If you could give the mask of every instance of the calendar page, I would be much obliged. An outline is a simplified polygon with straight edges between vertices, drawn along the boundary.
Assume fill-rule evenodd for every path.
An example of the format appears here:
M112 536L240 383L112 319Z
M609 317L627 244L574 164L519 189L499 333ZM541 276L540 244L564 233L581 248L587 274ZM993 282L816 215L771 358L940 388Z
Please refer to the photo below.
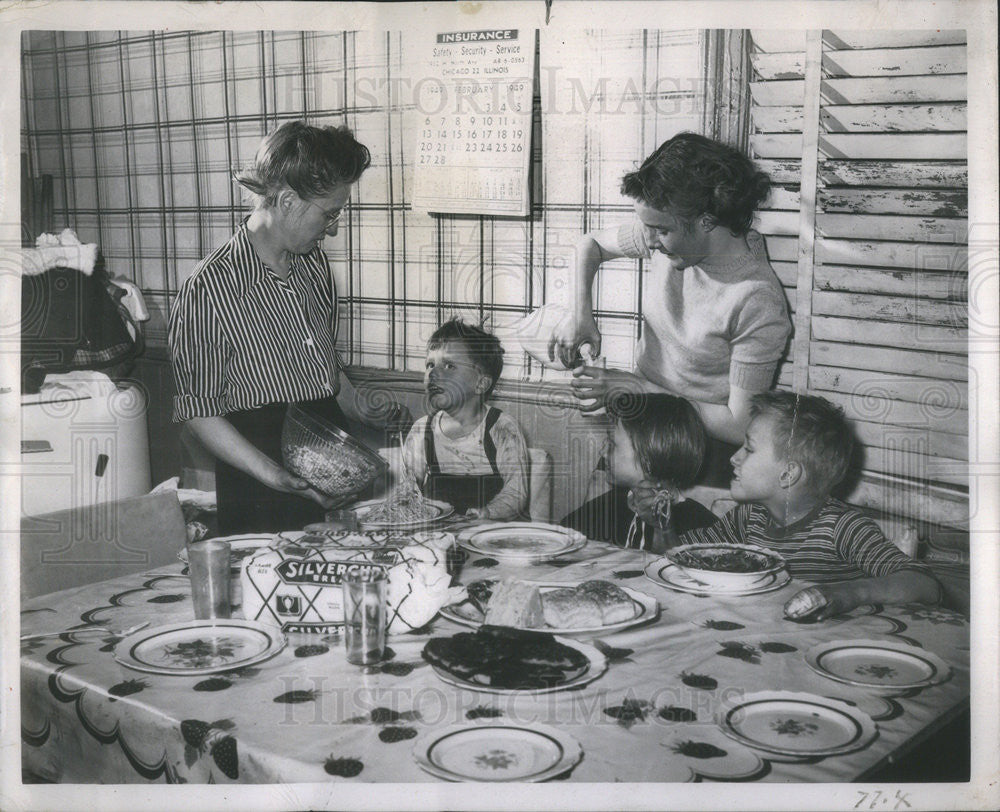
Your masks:
M420 51L417 66L421 74L413 86L417 110L413 208L432 212L522 216L529 214L529 176L535 30L493 29L480 31L442 32L427 35L418 45Z

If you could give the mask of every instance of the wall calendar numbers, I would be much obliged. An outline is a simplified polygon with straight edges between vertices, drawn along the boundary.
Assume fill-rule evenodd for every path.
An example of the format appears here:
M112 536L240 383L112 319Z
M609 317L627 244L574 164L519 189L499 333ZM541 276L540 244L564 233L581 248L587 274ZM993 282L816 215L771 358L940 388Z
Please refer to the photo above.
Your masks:
M535 30L493 29L482 31L445 32L422 44L421 75L412 85L417 110L413 208L432 212L524 216L530 211L528 175L530 157Z

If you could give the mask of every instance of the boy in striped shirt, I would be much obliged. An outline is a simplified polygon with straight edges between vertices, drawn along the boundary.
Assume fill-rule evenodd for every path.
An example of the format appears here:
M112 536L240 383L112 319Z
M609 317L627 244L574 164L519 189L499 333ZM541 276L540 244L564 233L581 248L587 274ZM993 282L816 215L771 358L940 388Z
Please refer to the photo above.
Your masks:
M908 557L886 539L876 523L830 494L846 474L854 448L853 433L841 410L821 397L774 391L753 396L750 420L743 445L731 459L734 471L731 487L732 498L740 503L712 526L682 534L679 543L722 543L762 545L784 556L793 577L821 584L798 592L785 605L786 617L819 620L870 603L938 602L941 588L928 569Z

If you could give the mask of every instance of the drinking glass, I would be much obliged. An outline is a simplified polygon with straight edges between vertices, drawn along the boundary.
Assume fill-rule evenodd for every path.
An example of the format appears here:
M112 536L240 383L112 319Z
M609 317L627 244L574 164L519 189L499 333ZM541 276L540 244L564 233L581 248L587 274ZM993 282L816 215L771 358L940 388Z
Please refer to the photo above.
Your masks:
M204 540L191 543L188 549L189 569L194 607L195 619L229 618L231 614L230 595L230 543L218 540Z
M387 615L387 574L382 568L361 568L345 573L343 579L346 657L349 664L364 665L378 662L384 658Z

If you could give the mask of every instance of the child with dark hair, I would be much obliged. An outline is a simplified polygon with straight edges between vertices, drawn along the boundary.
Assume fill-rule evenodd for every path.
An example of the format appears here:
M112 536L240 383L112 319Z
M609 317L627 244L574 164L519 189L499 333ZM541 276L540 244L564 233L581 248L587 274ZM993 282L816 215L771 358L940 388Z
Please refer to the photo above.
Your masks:
M797 592L785 605L785 614L794 619L809 617L820 619L870 603L938 602L941 588L928 568L912 560L886 539L876 523L830 494L846 474L854 449L853 433L841 410L821 397L774 390L753 397L750 422L742 448L733 456L732 498L741 503L711 527L683 534L680 543L721 543L761 545L783 555L794 577L823 584Z
M704 429L695 409L685 399L665 394L641 394L609 400L607 409L614 424L605 455L611 490L589 501L563 519L560 524L578 530L594 540L609 541L624 547L660 552L677 542L677 534L714 523L716 517L698 502L681 497L680 491L694 485L703 460L705 444Z
M665 392L688 399L697 410L711 439L708 457L721 459L716 485L729 473L724 463L734 448L715 447L740 442L748 420L750 396L770 389L791 328L784 292L767 259L762 236L750 228L754 214L769 192L770 178L739 150L695 133L680 133L662 144L636 170L623 176L621 193L631 199L635 217L627 223L586 233L577 244L573 312L554 332L549 342L549 355L569 366L578 361L581 346L590 345L592 355L600 355L601 337L593 312L592 283L602 264L624 256L646 260L641 305L643 324L633 372L585 365L571 383L575 396L595 402L582 410L598 410L614 391Z
M523 518L527 512L528 490L528 458L527 447L518 425L512 418L486 403L496 384L503 367L503 351L498 338L476 326L454 319L437 328L428 341L424 378L430 413L414 422L404 445L403 455L408 471L416 480L426 497L449 503L458 511L475 518L502 520Z

